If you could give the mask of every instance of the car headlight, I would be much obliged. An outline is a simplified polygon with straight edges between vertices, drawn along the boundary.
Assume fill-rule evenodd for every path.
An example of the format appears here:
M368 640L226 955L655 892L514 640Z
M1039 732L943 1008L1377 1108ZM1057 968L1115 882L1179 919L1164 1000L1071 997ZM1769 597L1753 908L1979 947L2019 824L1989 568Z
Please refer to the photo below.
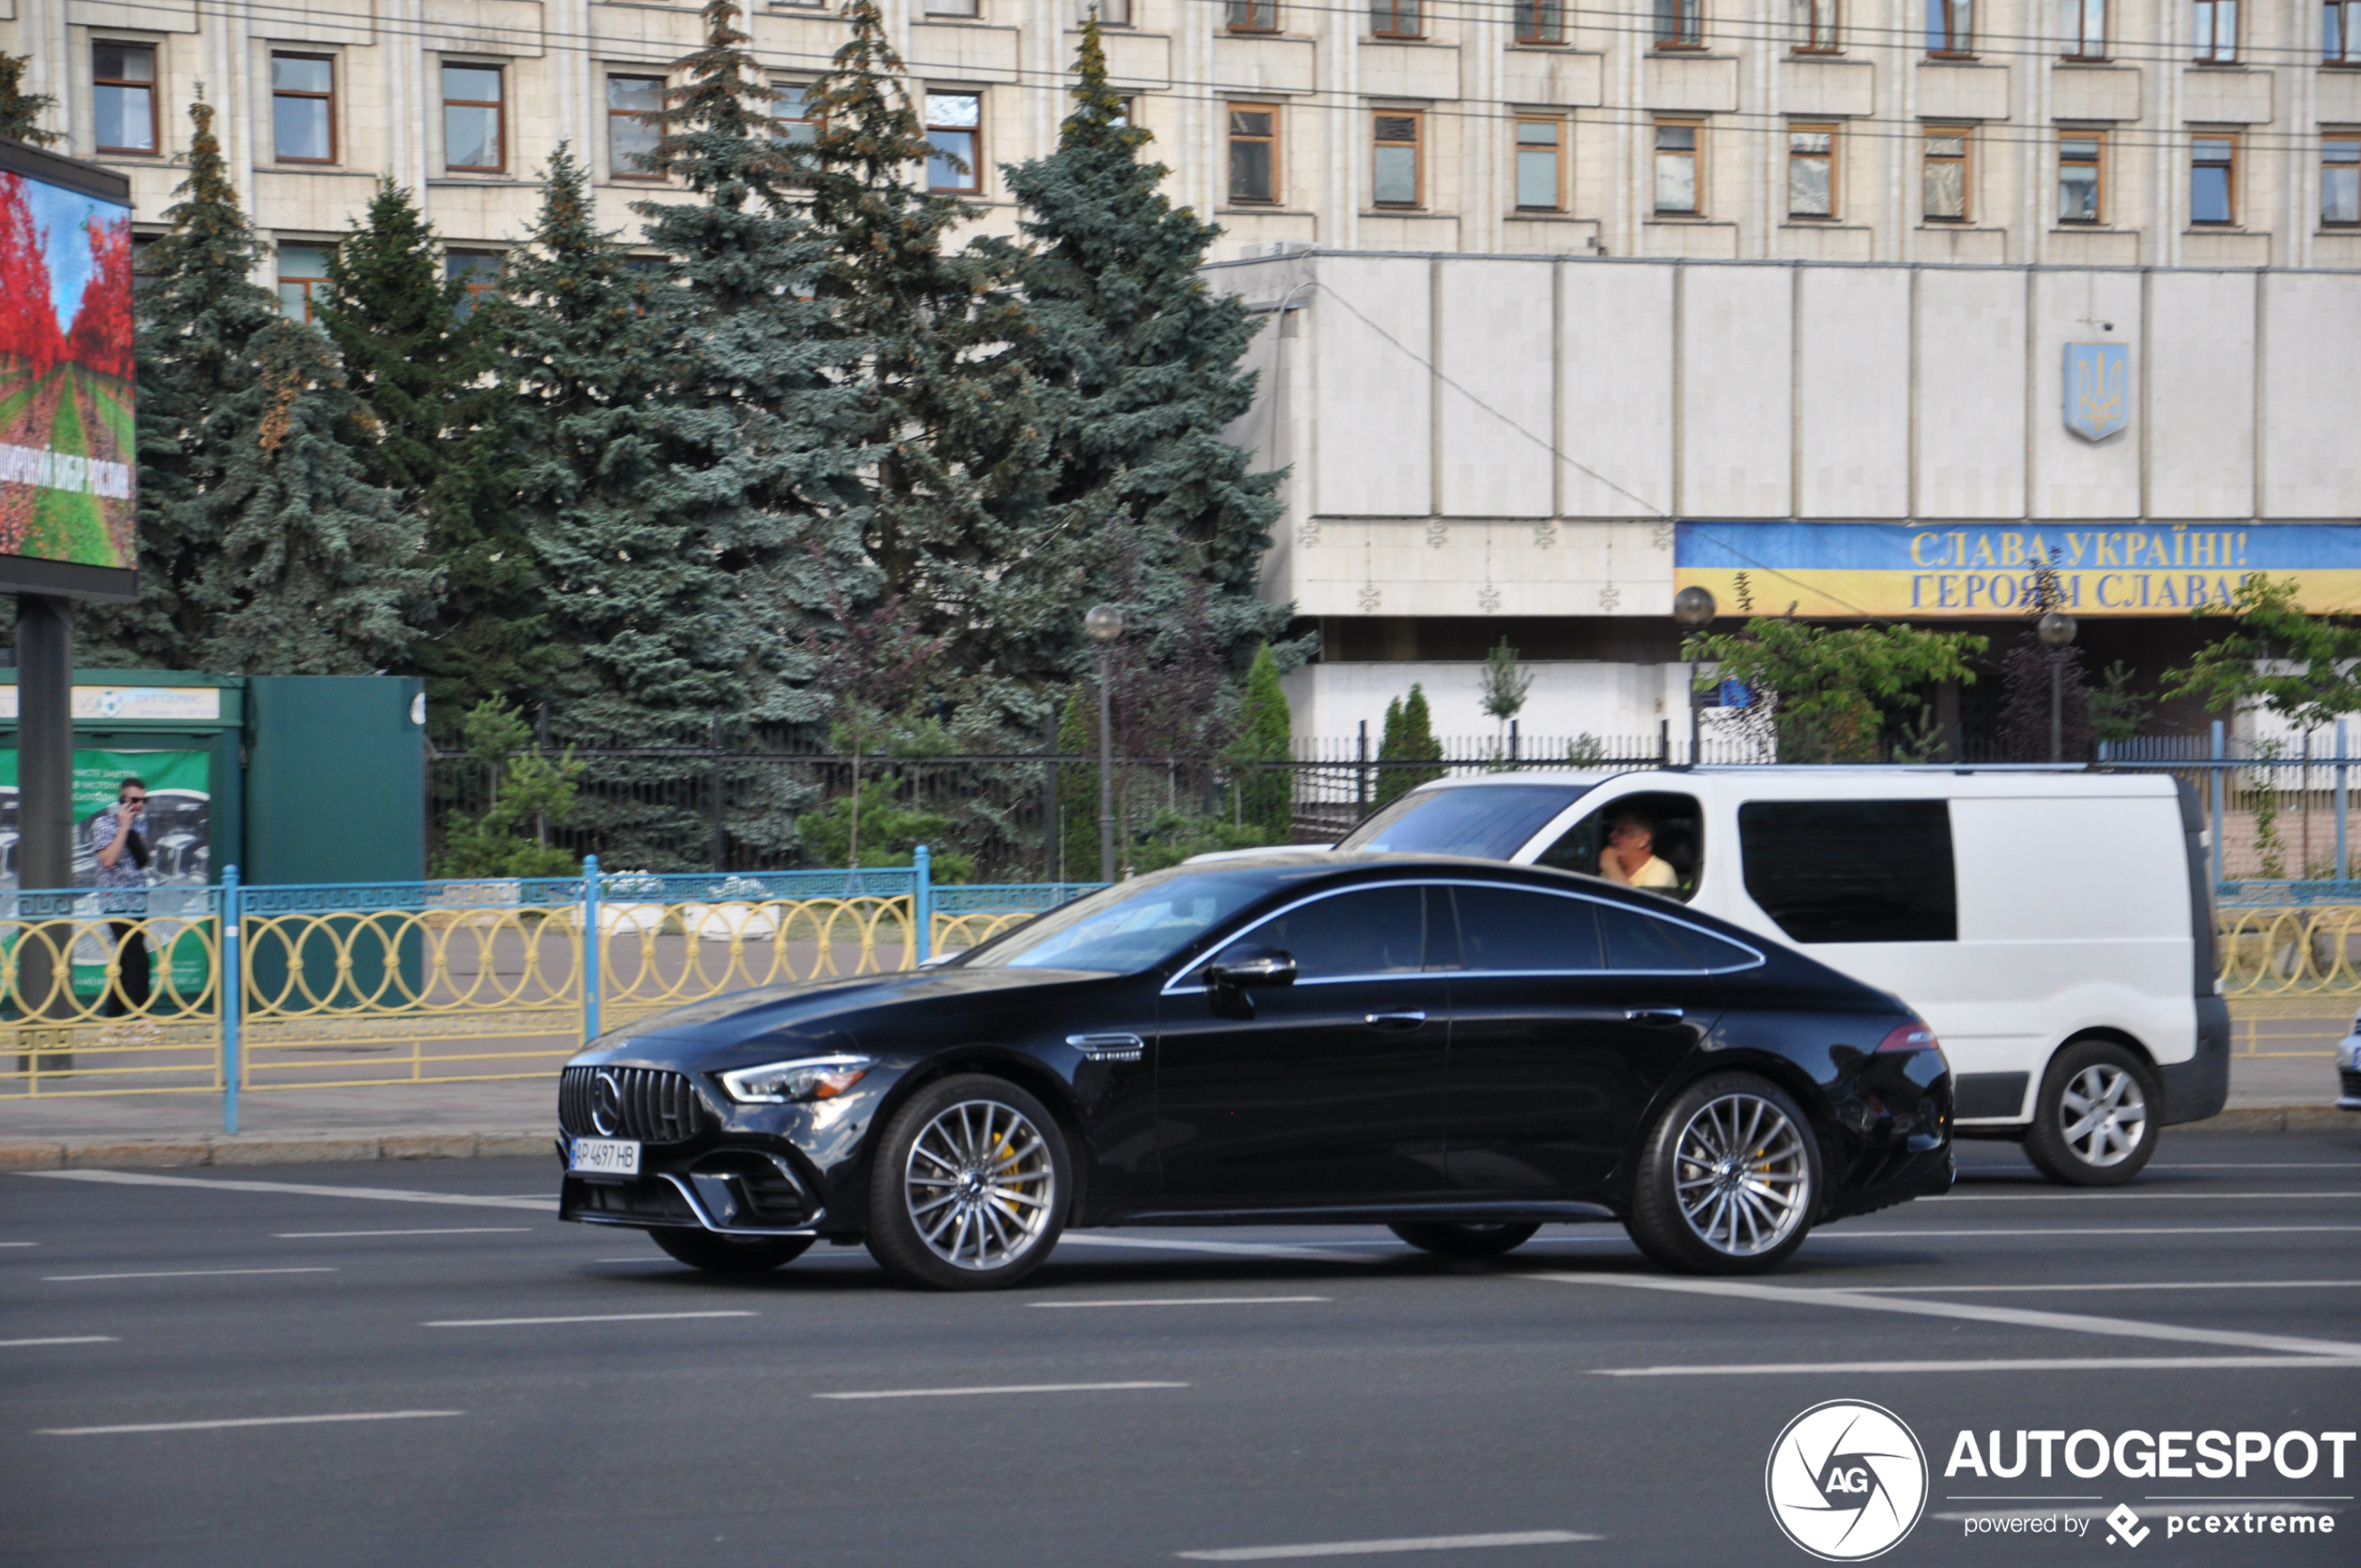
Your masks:
M719 1075L731 1099L742 1103L784 1103L831 1099L845 1092L877 1064L875 1059L852 1055L832 1055L779 1061L726 1072Z

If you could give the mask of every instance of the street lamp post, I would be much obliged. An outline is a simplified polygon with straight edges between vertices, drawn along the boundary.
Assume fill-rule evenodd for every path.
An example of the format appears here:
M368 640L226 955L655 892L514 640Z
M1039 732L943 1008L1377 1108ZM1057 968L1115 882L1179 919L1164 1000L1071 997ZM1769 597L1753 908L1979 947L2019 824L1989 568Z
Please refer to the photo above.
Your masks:
M2051 760L2054 763L2063 761L2063 667L2066 652L2076 639L2077 628L2076 619L2061 611L2052 610L2044 613L2037 624L2037 638L2049 652L2051 678Z
M1708 626L1718 614L1718 605L1712 594L1703 586L1693 586L1681 589L1674 599L1675 621L1693 638ZM1689 762L1693 768L1700 761L1701 739L1701 717L1697 692L1699 662L1692 658L1689 686L1690 746Z
M1121 608L1102 603L1088 610L1084 624L1085 636L1097 646L1098 668L1100 779L1100 837L1101 880L1115 881L1114 797L1112 784L1111 689L1111 659L1113 647L1125 632L1125 620Z

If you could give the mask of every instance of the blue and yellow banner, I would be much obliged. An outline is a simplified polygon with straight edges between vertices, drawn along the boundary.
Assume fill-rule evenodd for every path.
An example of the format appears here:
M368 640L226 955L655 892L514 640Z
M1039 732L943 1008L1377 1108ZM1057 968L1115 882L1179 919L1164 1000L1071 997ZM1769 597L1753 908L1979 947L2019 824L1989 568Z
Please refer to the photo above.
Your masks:
M2361 609L2361 526L2339 524L2113 526L1987 524L1942 525L1718 521L1679 523L1675 542L1675 587L1704 586L1728 615L1750 600L1754 613L1827 618L1985 618L2022 614L2034 599L2036 572L2045 561L2055 570L2064 608L2077 616L2185 615L2193 609L2228 603L2242 578L2256 572L2296 580L2302 607L2315 613Z

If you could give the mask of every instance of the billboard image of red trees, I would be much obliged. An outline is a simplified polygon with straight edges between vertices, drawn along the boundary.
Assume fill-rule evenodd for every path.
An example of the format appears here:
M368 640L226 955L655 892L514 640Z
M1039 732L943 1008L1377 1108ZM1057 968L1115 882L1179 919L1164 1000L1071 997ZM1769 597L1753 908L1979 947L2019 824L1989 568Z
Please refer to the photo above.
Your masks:
M0 169L0 553L109 568L134 566L134 430L130 214L123 205Z

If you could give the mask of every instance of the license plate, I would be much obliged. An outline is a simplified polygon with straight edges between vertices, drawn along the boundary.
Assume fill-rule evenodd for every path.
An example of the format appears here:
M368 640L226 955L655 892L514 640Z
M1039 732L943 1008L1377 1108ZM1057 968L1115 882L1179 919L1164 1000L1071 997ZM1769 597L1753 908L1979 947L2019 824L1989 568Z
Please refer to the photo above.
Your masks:
M640 1172L641 1143L635 1140L577 1138L571 1144L569 1170L574 1173L605 1175L636 1176Z

